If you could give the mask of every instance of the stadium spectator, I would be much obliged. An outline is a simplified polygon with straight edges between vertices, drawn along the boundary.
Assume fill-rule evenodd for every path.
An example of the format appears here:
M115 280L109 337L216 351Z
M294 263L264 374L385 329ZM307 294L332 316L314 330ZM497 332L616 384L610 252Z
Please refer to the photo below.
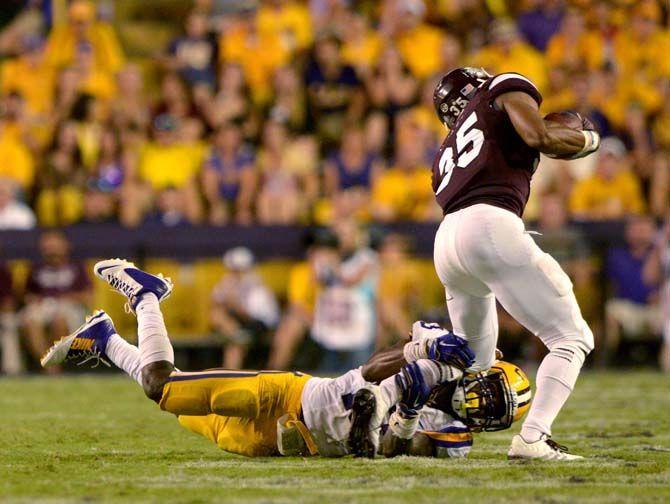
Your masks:
M260 31L254 10L243 11L233 19L230 28L223 31L219 43L219 54L222 62L233 63L240 65L248 83L254 103L259 104L266 103L270 97L272 76L277 69L289 63L290 55L278 34L271 30Z
M108 222L116 219L116 209L121 188L123 183L125 170L123 156L119 139L115 130L106 130L101 132L100 145L96 165L92 170L86 184L83 201L83 221L89 223Z
M95 4L88 0L75 0L69 4L68 20L66 24L54 27L49 36L47 44L47 60L52 67L60 69L75 63L83 57L88 57L89 52L92 53L92 64L94 68L112 74L116 73L122 66L124 62L124 55L122 49L112 26L105 22L96 20Z
M20 346L15 309L16 308L14 296L12 273L4 262L0 264L0 351L1 355L0 366L0 372L10 375L15 375L23 372L23 363Z
M44 59L44 40L37 36L26 36L21 42L21 51L19 55L6 61L2 65L2 73L0 77L1 89L3 94L17 93L24 98L28 109L31 113L46 115L52 108L55 77L53 69L46 65Z
M256 16L259 33L270 33L281 42L283 50L293 56L297 53L308 48L312 42L313 38L312 25L308 9L302 2L291 0L269 0L261 3Z
M651 252L644 263L642 273L644 282L648 285L658 284L660 286L659 305L661 331L663 339L661 350L659 354L659 363L663 372L670 373L670 212L668 212L663 228L658 232L654 239L654 244Z
M524 36L526 40L538 50L544 52L551 38L558 30L564 17L564 4L563 0L532 0L527 11L519 15L517 22L520 33Z
M371 189L382 172L383 168L378 156L366 150L364 131L351 127L344 132L340 149L325 161L323 169L324 177L324 193L326 197L336 197L346 192L347 208L344 212L351 215L360 215L368 210Z
M263 134L263 142L257 158L258 174L260 180L256 203L257 222L264 224L293 224L306 217L318 193L318 178L316 170L317 155L315 145L307 138L294 138L287 130L285 124L270 120L265 123Z
M332 226L338 241L339 265L316 298L313 323L311 329L311 337L319 345L321 356L319 368L324 373L338 373L362 365L373 352L376 336L376 299L378 284L378 255L366 245L367 236L354 221L350 219L337 222Z
M12 179L0 178L0 230L25 230L34 228L36 224L36 219L32 210L25 204L17 200L16 195L16 184Z
M119 134L130 129L146 130L150 122L150 118L149 103L145 94L143 76L141 69L136 64L128 64L117 73L116 86L118 93L116 97L109 106L111 123Z
M346 64L342 60L340 51L341 43L335 36L327 35L316 40L312 56L307 66L304 77L307 91L308 113L308 129L314 131L320 141L322 152L328 152L337 145L338 140L347 125L354 124L360 120L363 114L364 100L363 88L354 68Z
M297 134L306 134L307 114L306 93L296 68L289 66L284 66L276 71L274 78L273 96L265 114L269 119L286 123L290 131Z
M414 316L418 314L421 297L422 279L417 269L411 261L409 255L409 243L406 237L396 234L390 234L384 237L379 250L380 268L380 274L378 294L378 316L379 320L376 344L377 349L388 347L405 337L407 333L407 327L411 326Z
M197 187L197 179L204 155L203 147L200 143L182 141L179 136L180 125L174 117L168 114L161 114L153 120L153 140L146 145L141 152L138 167L139 182L148 184L156 193L159 206L158 219L163 221L163 216L171 215L166 222L174 222L174 211L181 214L180 219L194 224L201 220L201 205ZM136 204L151 205L146 200L142 201Z
M656 231L653 219L645 216L630 217L627 222L625 231L626 247L610 249L606 259L605 270L613 289L613 297L606 302L605 308L606 326L603 348L605 356L611 356L617 349L623 336L638 338L648 338L655 335L658 325L658 309L656 302L660 278L645 277L643 270L645 263L653 252L653 242Z
M254 270L254 257L250 250L244 247L236 247L226 252L222 260L228 271L215 287L212 293L212 306L210 320L213 327L222 337L225 343L223 366L228 369L255 368L265 366L270 345L269 331L275 329L279 321L280 312L275 296Z
M82 193L87 177L87 171L83 163L83 156L77 138L77 126L75 122L69 121L61 124L57 127L52 143L48 148L39 180L40 190L36 202L37 213L40 224L44 226L53 226L73 224L81 217L83 204Z
M570 196L570 208L575 218L583 220L593 220L616 219L632 214L639 214L644 211L645 206L639 181L629 166L629 161L624 144L615 137L609 137L602 140L595 172L590 176L576 183Z
M184 35L173 39L170 43L166 60L166 65L171 71L175 71L190 85L204 84L213 88L216 82L216 64L218 63L217 46L216 42L208 33L207 19L204 15L193 11L186 19Z
M473 66L481 66L487 69L491 74L514 71L522 69L524 74L535 83L540 90L544 90L548 84L546 63L542 55L533 47L521 39L514 23L507 19L500 19L493 22L490 29L491 37L491 43L483 48L471 58Z
M215 129L226 123L233 123L242 125L245 139L251 139L257 135L256 112L252 102L251 92L246 82L242 67L235 63L224 63L219 74L219 90L212 100L207 110L204 111L204 115L210 127Z
M310 239L306 252L306 260L298 263L291 268L287 285L287 304L280 323L274 336L268 363L268 369L287 369L294 361L298 347L309 330L313 321L315 307L318 297L325 287L334 281L336 271L339 266L339 257L337 251L337 241L331 232L316 232ZM313 367L318 365L318 355L315 359L312 355L311 362L303 367Z
M69 333L82 323L91 294L91 283L83 264L70 258L70 244L64 234L58 231L47 231L40 236L39 247L42 260L31 266L25 288L25 307L23 311L23 323L26 335L27 346L34 359L38 360L53 341ZM57 367L55 373L60 372Z
M232 221L242 224L248 224L252 222L253 198L256 184L255 159L252 148L242 142L242 132L240 128L233 124L228 123L221 126L215 134L212 149L205 163L202 178L202 184L209 207L209 223L216 225L222 225Z
M416 131L408 127L399 132L396 148L396 155L395 164L380 175L373 187L371 204L373 216L380 221L427 220L436 219L439 214L432 190L430 170L424 160L424 147Z
M0 113L0 176L11 179L20 185L23 190L29 190L33 183L35 171L33 156L26 143L22 130L22 124L17 122L20 116L16 108L8 105L15 100L13 95L3 100L5 110Z
M416 78L425 79L442 70L441 65L441 51L444 38L443 31L425 22L426 12L426 7L423 0L396 0L394 1L384 2L380 23L380 31L384 34L391 37L403 58L404 63Z

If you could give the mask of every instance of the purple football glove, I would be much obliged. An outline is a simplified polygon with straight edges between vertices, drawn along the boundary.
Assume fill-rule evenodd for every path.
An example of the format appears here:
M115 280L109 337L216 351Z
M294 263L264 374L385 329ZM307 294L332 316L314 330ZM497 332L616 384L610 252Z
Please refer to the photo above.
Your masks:
M447 364L463 371L471 366L474 362L474 354L468 345L466 340L449 332L428 342L428 354L429 358Z
M402 367L400 371L395 377L396 384L402 390L401 399L398 405L401 414L406 418L410 418L417 415L419 410L428 399L432 389L427 385L423 376L421 368L415 361Z

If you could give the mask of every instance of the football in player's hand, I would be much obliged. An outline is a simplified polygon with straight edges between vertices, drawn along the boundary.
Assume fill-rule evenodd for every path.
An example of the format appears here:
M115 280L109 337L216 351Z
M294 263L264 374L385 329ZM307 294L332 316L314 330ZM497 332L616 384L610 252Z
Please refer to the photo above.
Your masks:
M552 112L548 114L543 119L550 122L558 123L568 128L572 129L581 130L582 128L582 119L581 115L575 112L571 111L562 111L558 112Z
M567 110L569 111L551 112L544 117L544 121L548 121L558 123L568 128L579 130L595 130L593 123L587 118L576 112Z

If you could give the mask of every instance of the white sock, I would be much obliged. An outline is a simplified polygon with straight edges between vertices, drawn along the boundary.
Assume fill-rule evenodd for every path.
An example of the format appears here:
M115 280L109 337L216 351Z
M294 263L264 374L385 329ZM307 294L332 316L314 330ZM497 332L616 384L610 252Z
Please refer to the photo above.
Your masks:
M107 356L116 366L124 371L133 379L142 386L141 368L140 361L140 352L138 348L127 341L117 334L113 334L108 340L105 352Z
M159 361L167 361L174 364L174 352L169 339L157 297L153 294L145 294L136 307L136 313L138 324L138 344L140 355L141 366L142 368L151 363Z
M531 443L539 440L543 434L550 436L553 422L570 395L573 389L585 358L583 351L563 348L553 348L548 355L546 355L537 371L535 396L531 404L530 410L521 430L521 435L525 441Z

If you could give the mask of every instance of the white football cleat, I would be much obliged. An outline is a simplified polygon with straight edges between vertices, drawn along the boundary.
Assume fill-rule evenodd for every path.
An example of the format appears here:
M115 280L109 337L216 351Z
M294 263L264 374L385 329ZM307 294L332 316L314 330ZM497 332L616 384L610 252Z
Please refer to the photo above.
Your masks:
M93 367L97 367L101 362L109 367L109 363L105 352L108 340L116 331L110 317L104 311L100 310L87 318L84 324L73 333L58 340L50 347L40 360L42 367L58 365L64 362L77 360L80 366L92 360L96 363Z
M571 461L584 459L584 457L567 453L567 448L558 444L545 435L538 441L531 443L526 442L520 435L515 435L512 440L510 448L508 452L508 459L532 459L558 461Z
M173 284L170 278L165 278L162 274L154 275L139 269L132 262L119 258L100 261L94 265L94 271L95 275L104 280L113 288L123 295L127 297L130 309L134 312L141 298L144 294L151 293L155 295L160 303L169 297L173 288Z

